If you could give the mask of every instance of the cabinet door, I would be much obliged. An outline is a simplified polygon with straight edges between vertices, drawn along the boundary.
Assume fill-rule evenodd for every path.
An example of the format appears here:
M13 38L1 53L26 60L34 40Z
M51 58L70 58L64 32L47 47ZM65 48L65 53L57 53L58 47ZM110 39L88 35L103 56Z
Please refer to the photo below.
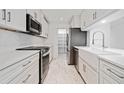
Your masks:
M6 16L6 10L4 9L0 9L0 24L5 24Z
M92 68L87 65L86 64L86 68L87 74L86 75L87 81L85 81L89 84L97 84L98 82L98 73L93 70Z
M85 19L86 21L85 16L85 12L82 12L81 15L81 29L83 30L84 29L86 25L85 24Z
M44 18L43 17L42 24L42 34L40 34L44 37L47 37L48 35L48 29L49 31L48 26L48 24Z
M86 82L86 66L84 62L81 58L77 59L80 60L78 62L79 68L79 72Z
M35 16L36 20L40 23L41 23L42 14L40 9L36 9Z
M94 22L95 16L94 11L96 10L90 9L86 9L85 11L84 9L81 15L81 28L83 29L90 25L91 23L92 25L93 20Z
M46 27L46 29L45 36L48 37L49 29L49 24L47 22Z
M97 84L98 82L98 77L97 72L96 72L90 67L80 58L79 59L79 71L82 76L87 84Z
M13 29L22 31L26 31L26 10L24 9L7 9L6 12L6 25Z
M72 17L71 26L73 28L80 28L81 24L80 20L80 16L79 15L75 15Z
M27 9L27 13L30 14L34 19L36 17L35 12L37 10L33 9Z
M94 11L96 10L89 9L84 13L86 13L85 17L86 15L85 19L86 17L85 23L86 21L86 26L90 26L88 25L92 24L93 20L94 22L95 16Z

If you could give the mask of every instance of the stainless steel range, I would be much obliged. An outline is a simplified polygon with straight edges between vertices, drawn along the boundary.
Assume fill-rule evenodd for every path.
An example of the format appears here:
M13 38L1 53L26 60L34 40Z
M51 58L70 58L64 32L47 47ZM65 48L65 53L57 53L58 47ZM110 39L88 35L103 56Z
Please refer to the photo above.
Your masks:
M27 47L16 49L17 50L40 50L39 55L39 84L43 83L44 80L48 72L49 68L49 56L50 50L49 52L50 48L47 46L29 46L31 47Z

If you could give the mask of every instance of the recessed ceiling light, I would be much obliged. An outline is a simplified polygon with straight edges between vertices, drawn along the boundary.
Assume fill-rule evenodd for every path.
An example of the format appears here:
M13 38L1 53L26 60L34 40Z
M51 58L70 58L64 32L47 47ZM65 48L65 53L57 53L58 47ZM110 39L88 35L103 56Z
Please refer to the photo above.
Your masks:
M60 21L63 21L63 17L60 17Z
M106 20L102 20L101 23L106 23Z

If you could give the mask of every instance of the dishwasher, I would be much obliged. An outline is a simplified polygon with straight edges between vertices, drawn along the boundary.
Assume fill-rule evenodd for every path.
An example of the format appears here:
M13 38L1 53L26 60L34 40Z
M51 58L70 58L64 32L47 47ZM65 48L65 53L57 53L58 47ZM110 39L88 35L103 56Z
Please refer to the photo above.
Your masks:
M78 53L78 49L76 48L73 49L74 53L74 62L76 70L79 72L79 64L78 57L79 57Z

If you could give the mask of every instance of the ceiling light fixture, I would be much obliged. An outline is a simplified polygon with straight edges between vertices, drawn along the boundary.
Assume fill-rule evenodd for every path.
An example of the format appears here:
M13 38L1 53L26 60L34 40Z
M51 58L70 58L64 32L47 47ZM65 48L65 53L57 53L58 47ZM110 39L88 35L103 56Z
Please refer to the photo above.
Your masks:
M102 20L101 23L106 23L106 20Z
M63 17L60 17L60 21L63 21Z

